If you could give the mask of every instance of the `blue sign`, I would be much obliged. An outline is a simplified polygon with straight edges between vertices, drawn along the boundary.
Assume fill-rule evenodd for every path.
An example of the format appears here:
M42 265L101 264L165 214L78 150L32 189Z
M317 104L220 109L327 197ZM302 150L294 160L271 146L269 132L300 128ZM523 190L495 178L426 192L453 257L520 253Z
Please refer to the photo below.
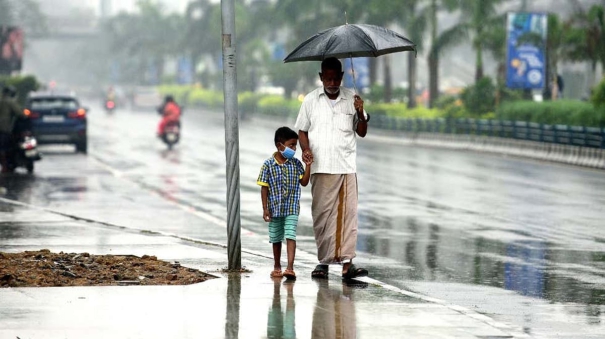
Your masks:
M360 94L365 88L369 87L369 58L354 58L351 62L351 58L343 59L344 63L344 76L343 83L345 87L353 89L355 86ZM355 79L352 79L354 75Z
M275 43L273 46L272 59L282 61L286 56L286 51L284 45L280 43Z
M507 65L506 84L508 88L523 89L542 89L546 82L546 59L545 52L547 29L547 15L539 13L508 13L507 24Z
M193 66L191 58L182 56L178 58L177 63L177 84L191 84L193 81Z

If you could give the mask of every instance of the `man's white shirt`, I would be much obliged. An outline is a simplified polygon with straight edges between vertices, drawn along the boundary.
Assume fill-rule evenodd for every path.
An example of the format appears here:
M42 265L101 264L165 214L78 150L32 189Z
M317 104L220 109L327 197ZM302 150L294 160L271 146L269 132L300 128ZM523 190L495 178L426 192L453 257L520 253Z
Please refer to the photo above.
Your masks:
M342 86L338 97L333 104L325 93L322 86L307 95L303 101L295 125L295 130L308 132L309 146L314 156L314 162L311 169L311 174L317 173L342 174L356 173L356 125L358 121L354 106L354 98L355 92Z

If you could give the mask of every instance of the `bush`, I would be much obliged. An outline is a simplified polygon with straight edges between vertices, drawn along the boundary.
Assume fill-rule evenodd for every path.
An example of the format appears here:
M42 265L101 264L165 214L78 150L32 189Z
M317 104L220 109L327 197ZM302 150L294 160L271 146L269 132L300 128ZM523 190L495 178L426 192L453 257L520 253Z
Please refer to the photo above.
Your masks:
M473 118L477 118L484 114L495 111L495 93L496 89L491 78L487 77L483 77L474 85L468 87L461 93L461 99L466 109Z
M17 91L17 101L22 105L24 105L28 94L39 89L40 85L37 80L34 76L18 76L14 77L0 77L0 87L4 87L6 85L10 85L14 87Z
M593 92L591 98L591 100L595 107L600 108L605 108L605 77L604 77L599 84L594 87L592 91Z
M244 114L251 113L255 113L258 108L258 101L266 95L250 92L243 92L238 95L238 110Z
M163 85L158 87L158 92L164 96L167 95L171 95L175 98L176 102L186 105L189 103L189 93L195 89L193 86L187 85Z
M603 127L604 121L603 110L597 110L594 106L587 102L571 100L559 100L542 102L526 101L521 101L506 103L499 108L496 115L498 119L504 120L523 121L554 125L558 124L575 126L598 127Z
M264 114L274 115L281 116L296 116L300 108L301 103L297 100L292 100L283 98L283 96L275 95L266 95L258 101L257 111Z
M370 102L375 103L379 103L384 102L384 86L375 84L371 86L369 92L363 95L364 99ZM395 87L392 91L392 100L399 102L405 102L407 98L407 89L402 87Z
M188 104L194 106L201 106L211 108L222 108L224 101L224 97L222 92L200 89L202 88L196 88L189 93L188 100Z

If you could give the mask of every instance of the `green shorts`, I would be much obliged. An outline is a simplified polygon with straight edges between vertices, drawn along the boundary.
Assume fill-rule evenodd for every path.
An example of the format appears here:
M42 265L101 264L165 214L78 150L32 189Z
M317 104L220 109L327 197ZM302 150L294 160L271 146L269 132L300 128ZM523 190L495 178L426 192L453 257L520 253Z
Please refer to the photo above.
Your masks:
M298 220L298 215L289 215L285 217L273 217L268 226L269 230L269 239L270 243L278 243L283 242L284 238L287 239L296 240L296 231Z

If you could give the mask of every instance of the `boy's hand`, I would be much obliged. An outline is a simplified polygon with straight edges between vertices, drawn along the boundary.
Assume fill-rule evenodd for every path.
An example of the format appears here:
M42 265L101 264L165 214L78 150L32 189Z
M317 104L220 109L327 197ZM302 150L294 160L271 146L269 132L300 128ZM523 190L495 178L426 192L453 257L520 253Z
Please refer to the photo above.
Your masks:
M306 166L310 166L314 161L313 157L312 156L310 157L303 157L303 162L304 162Z
M265 209L263 213L263 218L265 222L270 222L271 220L271 214L269 210L267 209Z
M313 155L311 150L309 149L308 149L303 152L303 157L302 155L303 161L306 165L308 161L311 161L312 164L313 160Z

